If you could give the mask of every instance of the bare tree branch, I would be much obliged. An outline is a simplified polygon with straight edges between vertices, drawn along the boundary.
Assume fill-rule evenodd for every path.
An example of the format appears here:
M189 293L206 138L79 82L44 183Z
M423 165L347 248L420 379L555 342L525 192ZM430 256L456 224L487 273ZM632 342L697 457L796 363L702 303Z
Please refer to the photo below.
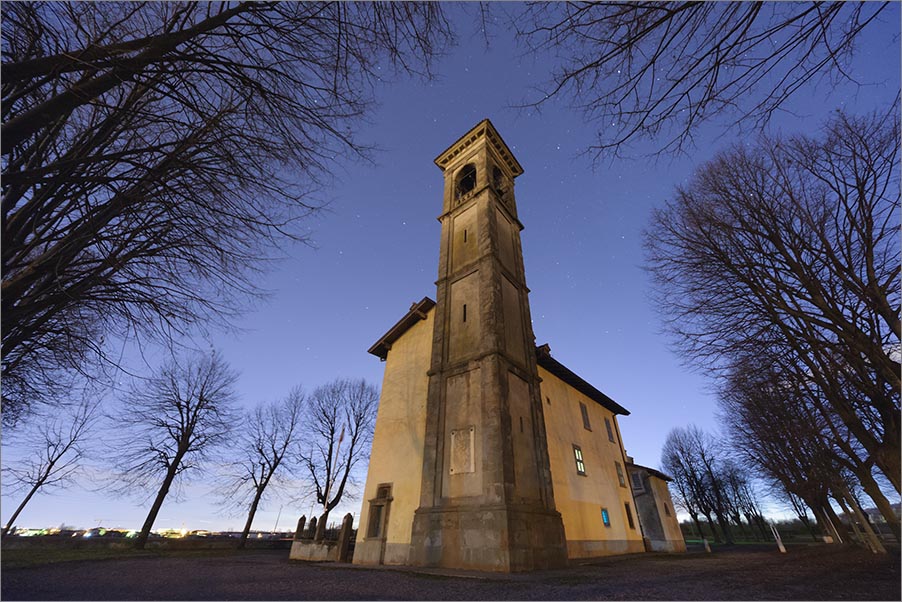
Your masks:
M776 366L789 378L814 388L865 453L899 492L900 476L900 365L899 361L900 255L898 232L900 200L898 104L885 113L857 118L838 113L819 138L762 139L754 147L735 147L699 169L689 185L678 190L674 201L655 213L647 236L648 264L656 289L658 304L685 359L723 376L738 360L766 371Z
M141 492L156 492L149 513L135 544L139 548L144 546L163 502L173 486L177 487L188 473L201 471L208 460L227 443L227 438L234 427L235 382L238 376L216 352L206 355L172 360L146 381L135 383L125 401L125 408L117 420L123 436L119 439L115 466L119 474L115 488L118 493L132 495Z
M302 428L304 437L298 460L306 469L313 482L316 502L323 506L324 512L321 522L325 520L329 512L338 505L355 476L355 468L368 458L378 406L379 394L377 389L362 380L339 379L316 389L310 397L308 409Z
M695 128L717 116L732 118L731 128L747 131L758 129L801 90L810 90L819 83L834 85L840 80L853 80L845 68L859 38L890 3L754 2L637 2L532 3L511 22L532 52L554 55L560 65L552 81L529 106L538 107L554 97L566 97L599 127L596 157L609 150L616 156L628 142L644 138L655 138L660 152L679 152L691 147Z
M97 422L99 400L89 393L79 404L58 410L53 416L37 416L31 423L31 429L18 435L17 439L23 443L19 451L24 455L20 462L9 462L5 460L3 465L4 487L7 491L26 491L24 497L3 528L2 535L6 536L28 503L38 492L56 488L64 488L70 485L81 469L86 452L85 444Z
M238 457L228 465L229 476L221 490L225 503L238 505L248 510L247 520L238 545L239 549L245 546L255 515L266 495L278 481L278 477L287 470L286 461L293 458L307 396L300 387L296 387L280 402L258 406L245 416L235 444L232 449Z
M353 129L373 103L375 87L392 72L429 75L430 60L450 42L450 31L439 4L397 3L148 3L108 2L100 12L90 2L3 3L2 54L3 173L0 218L2 222L2 358L4 419L9 425L16 417L15 407L58 396L63 375L116 363L105 354L110 339L169 340L209 325L224 327L251 301L261 296L258 273L287 240L306 240L299 224L321 205L311 198L339 157L364 155L367 149L354 140Z

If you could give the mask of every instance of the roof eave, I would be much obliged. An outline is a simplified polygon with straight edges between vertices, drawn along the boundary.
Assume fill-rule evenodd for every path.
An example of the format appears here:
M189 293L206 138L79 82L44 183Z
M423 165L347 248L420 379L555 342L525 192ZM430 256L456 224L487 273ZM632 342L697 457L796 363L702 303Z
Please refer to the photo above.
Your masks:
M536 348L537 363L569 385L573 387L615 414L630 415L630 412L551 356L549 347L545 344Z
M411 327L418 321L426 319L426 314L435 307L435 302L427 296L418 302L413 303L409 311L390 329L375 343L368 349L368 353L375 355L384 361L393 343L397 340Z

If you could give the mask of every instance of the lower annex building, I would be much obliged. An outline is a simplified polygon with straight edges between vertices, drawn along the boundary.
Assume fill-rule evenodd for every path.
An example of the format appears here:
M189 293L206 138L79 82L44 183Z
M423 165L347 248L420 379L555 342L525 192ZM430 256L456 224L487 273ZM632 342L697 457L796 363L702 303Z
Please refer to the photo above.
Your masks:
M474 127L435 159L445 179L436 299L422 298L368 351L386 362L354 556L357 564L404 564L497 571L518 571L563 566L569 559L638 552L686 550L663 473L635 464L625 453L617 418L630 413L554 358L548 345L536 346L531 323L513 184L523 169L487 118Z

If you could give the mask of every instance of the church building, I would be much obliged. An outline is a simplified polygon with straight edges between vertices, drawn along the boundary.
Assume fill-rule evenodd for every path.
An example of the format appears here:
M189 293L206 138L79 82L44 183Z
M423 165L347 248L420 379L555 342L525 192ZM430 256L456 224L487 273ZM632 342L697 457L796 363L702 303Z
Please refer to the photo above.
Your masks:
M368 350L386 364L354 555L357 564L399 564L509 572L565 566L569 559L657 550L682 552L685 548L663 473L637 465L625 453L617 418L630 412L553 358L549 345L536 346L531 321L513 182L524 171L490 121L486 118L435 159L444 176L438 281L434 300L425 296Z

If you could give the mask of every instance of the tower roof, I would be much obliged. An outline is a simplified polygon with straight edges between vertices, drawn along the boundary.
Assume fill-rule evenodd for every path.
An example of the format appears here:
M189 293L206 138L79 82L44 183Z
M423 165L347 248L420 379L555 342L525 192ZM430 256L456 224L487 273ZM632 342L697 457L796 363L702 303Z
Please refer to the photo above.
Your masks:
M481 121L462 136L438 156L435 160L435 164L444 171L447 165L457 156L481 138L486 138L488 142L496 151L511 171L514 177L521 175L524 171L522 167L489 119L487 118Z

